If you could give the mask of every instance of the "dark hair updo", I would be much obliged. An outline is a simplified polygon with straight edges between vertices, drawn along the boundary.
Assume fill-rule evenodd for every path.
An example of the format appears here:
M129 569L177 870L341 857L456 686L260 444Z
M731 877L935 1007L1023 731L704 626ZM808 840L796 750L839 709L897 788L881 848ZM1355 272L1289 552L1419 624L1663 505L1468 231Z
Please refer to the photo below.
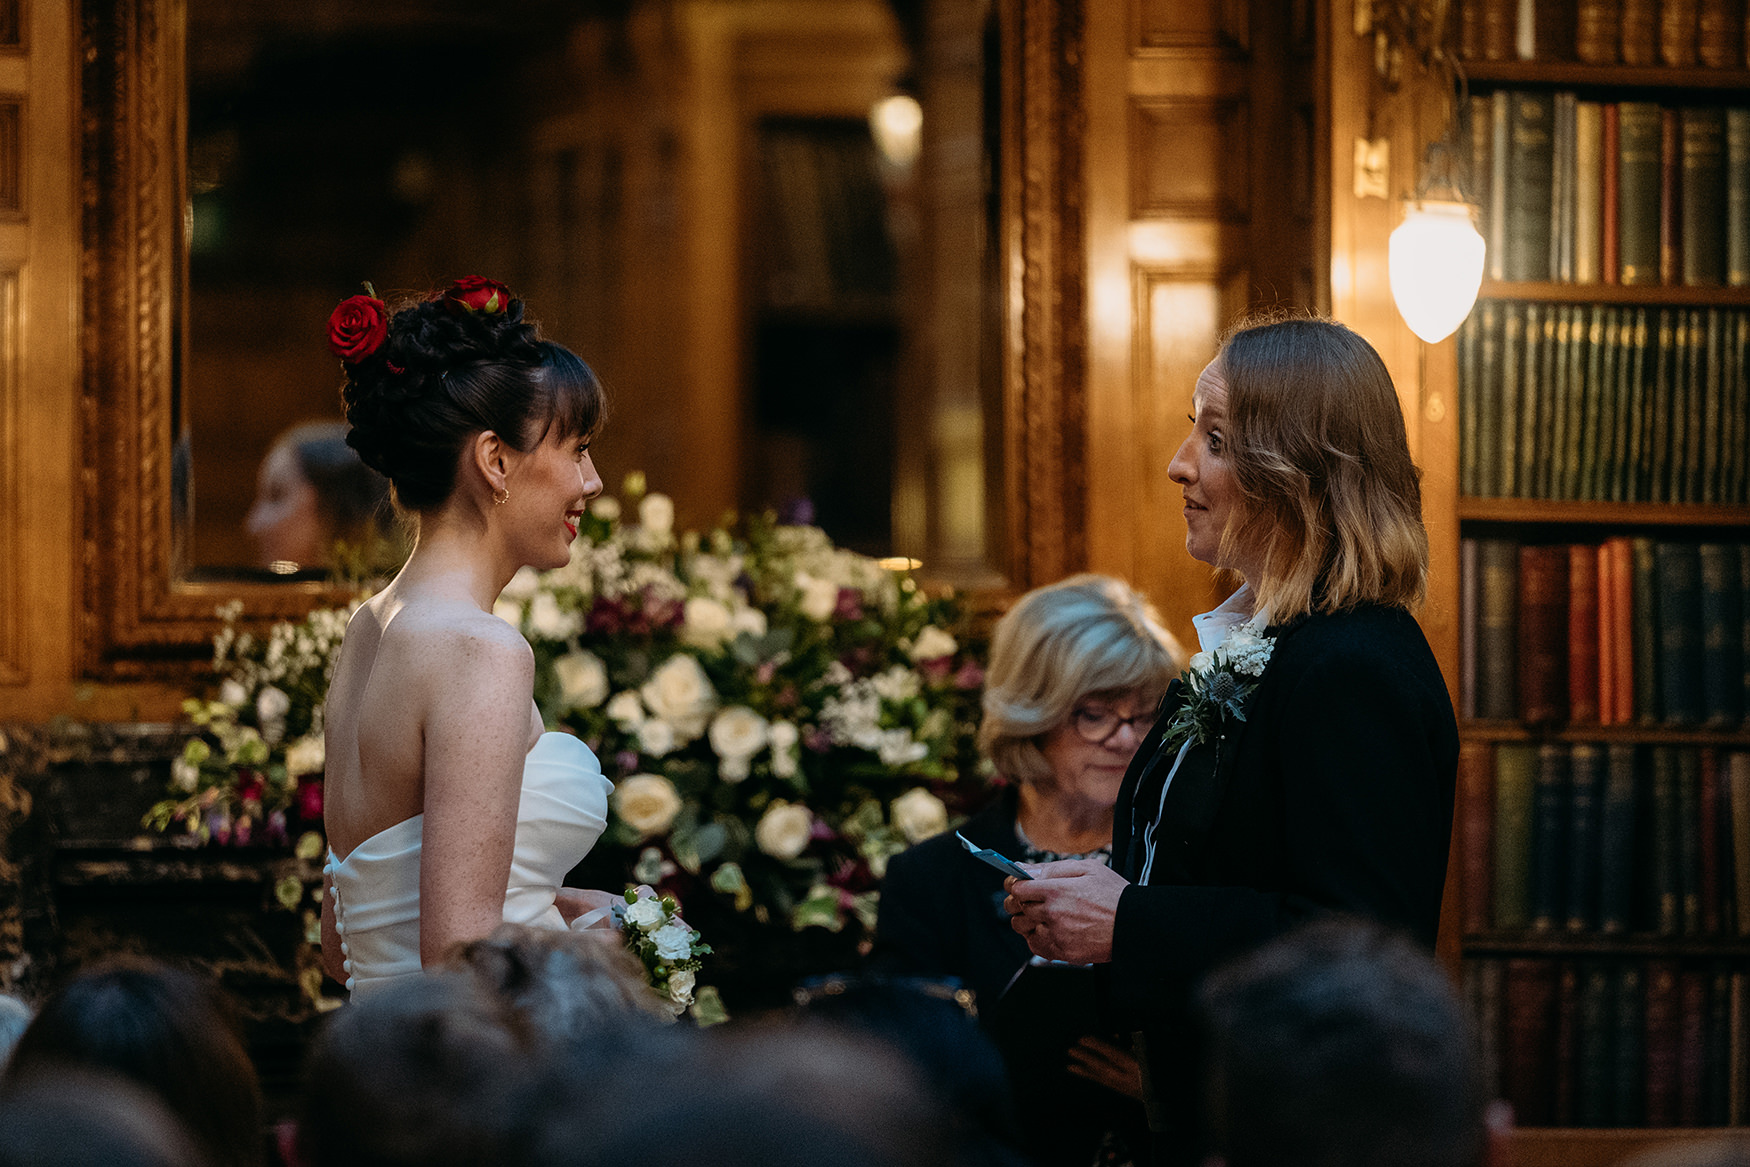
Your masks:
M462 450L472 435L490 430L518 451L534 447L556 428L565 437L592 435L601 421L605 399L598 379L582 360L563 346L541 338L535 325L524 320L524 302L513 297L499 313L469 312L441 296L403 306L392 315L383 344L356 363L346 363L347 381L341 391L350 428L346 440L366 464L390 479L397 503L416 512L430 511L446 503L454 491Z

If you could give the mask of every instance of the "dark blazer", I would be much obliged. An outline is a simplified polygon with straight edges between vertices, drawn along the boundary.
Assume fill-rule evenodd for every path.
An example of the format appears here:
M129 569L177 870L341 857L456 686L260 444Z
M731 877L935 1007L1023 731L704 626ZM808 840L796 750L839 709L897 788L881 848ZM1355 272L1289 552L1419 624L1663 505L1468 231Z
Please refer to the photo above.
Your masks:
M1211 968L1322 911L1355 913L1404 929L1430 948L1435 941L1451 831L1458 748L1457 726L1443 677L1415 620L1401 609L1367 606L1336 614L1314 614L1266 631L1277 639L1270 663L1247 704L1245 721L1226 720L1218 740L1190 750L1162 805L1159 793L1174 758L1158 748L1163 730L1187 694L1176 680L1126 776L1116 809L1113 867L1132 881L1118 904L1111 964L1102 967L1103 998L1113 1025L1142 1034L1153 1124L1164 1131L1158 1162L1189 1162L1198 1154L1196 1056L1188 1009L1195 987ZM1157 852L1149 886L1136 885L1142 864L1142 836L1158 813Z
M891 858L883 882L872 968L891 973L956 977L975 992L981 1021L1005 1061L1025 1150L1039 1164L1088 1167L1105 1132L1117 1129L1140 1156L1145 1152L1146 1130L1142 1110L1134 1101L1068 1073L1068 1048L1090 1033L1124 1045L1128 1039L1102 1021L1092 969L1028 967L1031 952L1002 909L1004 875L968 855L949 831ZM1015 831L1017 796L1012 788L959 829L977 845L1018 858L1020 843Z

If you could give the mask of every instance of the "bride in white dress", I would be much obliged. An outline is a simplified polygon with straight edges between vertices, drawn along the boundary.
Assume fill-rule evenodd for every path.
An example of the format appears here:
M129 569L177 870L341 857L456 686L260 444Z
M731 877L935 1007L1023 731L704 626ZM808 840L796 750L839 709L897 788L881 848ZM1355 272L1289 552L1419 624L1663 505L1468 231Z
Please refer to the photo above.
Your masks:
M548 570L565 565L583 508L602 488L588 449L604 409L601 387L584 362L559 345L542 340L503 285L469 276L438 296L389 312L374 296L354 296L335 310L329 345L343 360L350 444L393 484L397 504L418 526L414 551L392 583L357 610L347 630L326 703L325 823L330 850L324 884L322 950L325 969L357 994L420 971L460 943L486 937L504 920L564 929L605 918L611 895L559 886L605 828L609 785L589 747L567 734L545 733L532 697L535 663L529 643L491 610L502 588L522 565Z

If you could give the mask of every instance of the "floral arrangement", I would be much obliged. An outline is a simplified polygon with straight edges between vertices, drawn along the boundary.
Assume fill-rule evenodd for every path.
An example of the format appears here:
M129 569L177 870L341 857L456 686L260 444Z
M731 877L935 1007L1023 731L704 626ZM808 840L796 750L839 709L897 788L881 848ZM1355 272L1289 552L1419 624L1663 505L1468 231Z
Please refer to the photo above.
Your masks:
M598 498L582 521L569 566L543 575L518 573L499 600L498 614L523 630L538 654L536 697L550 723L569 727L592 745L615 783L610 826L597 850L619 850L633 879L678 889L704 886L763 926L871 929L888 858L948 826L957 809L982 792L984 772L974 742L983 677L980 652L952 596L930 596L907 575L833 545L820 530L758 516L702 534L675 532L673 504L631 475L621 500Z
M1200 745L1218 736L1223 718L1245 721L1244 706L1267 667L1275 646L1275 638L1263 635L1258 617L1233 627L1220 647L1193 655L1183 680L1190 692L1163 734L1160 751L1177 751L1187 740Z
M700 1025L711 1025L728 1019L718 995L710 986L697 986L696 979L704 957L713 951L698 932L678 917L679 903L671 896L640 895L637 888L627 888L623 902L615 902L613 914L628 950L639 959L649 982L676 1018L690 1009Z

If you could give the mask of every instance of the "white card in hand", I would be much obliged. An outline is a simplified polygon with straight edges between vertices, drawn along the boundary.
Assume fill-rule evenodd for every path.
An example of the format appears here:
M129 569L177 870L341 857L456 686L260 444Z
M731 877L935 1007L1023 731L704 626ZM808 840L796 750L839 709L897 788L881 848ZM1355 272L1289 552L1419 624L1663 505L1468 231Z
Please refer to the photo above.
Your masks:
M957 830L956 836L964 847L973 857L1006 874L1024 880L1029 880L1033 878L1030 874L1013 861L996 851L977 847Z

